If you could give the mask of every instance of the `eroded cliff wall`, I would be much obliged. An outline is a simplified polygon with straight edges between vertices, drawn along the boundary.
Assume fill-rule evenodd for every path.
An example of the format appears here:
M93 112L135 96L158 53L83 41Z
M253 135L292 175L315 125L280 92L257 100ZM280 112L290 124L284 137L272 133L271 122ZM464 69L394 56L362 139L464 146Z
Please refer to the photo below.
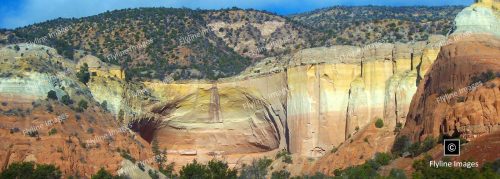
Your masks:
M283 59L271 59L262 69L259 64L238 77L223 79L217 82L208 82L192 81L181 84L169 84L157 82L148 82L143 84L159 102L148 107L159 116L166 126L157 131L156 139L174 154L189 156L199 156L217 153L227 155L273 151L284 148L295 154L311 157L318 157L323 155L333 147L337 146L359 130L365 127L374 119L380 118L393 127L398 121L403 123L419 78L436 56L438 46L428 45L444 38L438 36L435 41L404 44L391 44L381 43L362 48L346 46L309 49L298 52Z

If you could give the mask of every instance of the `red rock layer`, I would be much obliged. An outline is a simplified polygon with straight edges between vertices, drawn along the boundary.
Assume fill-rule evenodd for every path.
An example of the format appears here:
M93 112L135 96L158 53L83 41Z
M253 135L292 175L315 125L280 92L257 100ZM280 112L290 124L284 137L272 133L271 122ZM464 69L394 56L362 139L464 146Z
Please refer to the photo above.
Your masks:
M425 77L420 83L416 94L414 95L407 118L406 125L400 135L407 135L413 140L422 140L429 136L437 137L441 134L454 135L459 135L465 138L470 139L485 134L500 130L500 78L498 78L500 71L500 40L492 36L484 35L473 35L446 46L442 47L437 59ZM476 78L482 75L486 77L489 70L491 78L482 78L480 83L474 83Z

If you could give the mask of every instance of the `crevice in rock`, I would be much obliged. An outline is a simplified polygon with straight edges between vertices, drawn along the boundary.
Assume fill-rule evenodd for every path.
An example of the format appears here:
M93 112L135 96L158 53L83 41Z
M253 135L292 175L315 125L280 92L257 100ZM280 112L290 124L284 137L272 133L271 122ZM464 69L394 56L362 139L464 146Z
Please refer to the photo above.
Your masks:
M349 139L347 138L348 136L349 130L348 132L349 126L349 110L350 104L351 92L352 92L350 88L349 90L347 100L348 98L348 100L346 112L346 116L345 120L346 118L345 133L345 137L344 135L345 139L343 140L345 140Z
M150 118L145 118L132 121L129 126L131 130L137 133L145 140L150 143L151 143L154 138L156 133L162 126L162 121L152 117Z

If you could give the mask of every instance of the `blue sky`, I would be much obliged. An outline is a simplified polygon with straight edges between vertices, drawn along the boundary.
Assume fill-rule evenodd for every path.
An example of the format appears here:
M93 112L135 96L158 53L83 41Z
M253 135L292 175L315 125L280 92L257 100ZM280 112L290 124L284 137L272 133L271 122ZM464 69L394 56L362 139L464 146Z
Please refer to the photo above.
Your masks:
M250 8L269 11L284 15L304 12L320 8L338 5L377 5L400 6L423 5L431 6L454 5L470 5L474 0L0 0L0 28L14 28L61 17L65 18L90 16L110 10L138 7L185 7L194 9L198 8L203 9L216 9L234 7L234 6L245 9Z

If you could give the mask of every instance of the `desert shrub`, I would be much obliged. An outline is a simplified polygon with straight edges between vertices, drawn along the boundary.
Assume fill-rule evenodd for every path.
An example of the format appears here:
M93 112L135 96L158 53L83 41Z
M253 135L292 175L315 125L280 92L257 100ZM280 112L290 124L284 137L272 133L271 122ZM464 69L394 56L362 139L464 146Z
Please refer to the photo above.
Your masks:
M101 168L97 173L91 176L91 179L125 179L126 177L119 176L115 176L111 174L111 173L107 171L103 168Z
M50 90L47 94L47 99L58 100L58 98L56 92L52 90Z
M15 133L20 131L20 129L16 127L12 128L9 129L11 130L9 130L11 134Z
M292 158L290 155L290 153L285 149L283 149L276 154L276 159L282 158L282 161L286 163L290 163L289 164L293 163Z
M128 151L122 150L120 154L122 157L128 160L129 160L134 163L136 162L136 159L132 157Z
M491 70L486 71L488 72L482 72L481 74L474 76L471 78L471 82L470 85L471 85L478 82L484 83L491 80L495 79L498 76Z
M87 129L87 133L92 134L94 131L94 129L90 127Z
M174 166L175 164L173 163L172 163L168 164L168 165L164 167L165 166L159 166L159 171L169 178L177 178L177 176L174 172Z
M290 174L291 176L290 172L289 172L286 170L279 170L281 171L276 171L272 173L271 178L272 179L286 179L290 178Z
M393 179L407 179L407 177L404 171L405 170L399 169L394 168L392 169L391 170L389 176L386 178Z
M105 111L109 110L107 108L107 101L105 100L100 104L102 105L100 105L103 110Z
M378 118L375 123L375 126L378 128L382 128L384 125L384 123L382 119L380 118Z
M48 135L50 135L48 136L53 135L57 133L57 129L56 128L52 128L49 132Z
M11 178L28 179L48 178L52 179L61 178L62 175L60 169L54 166L55 165L40 164L36 164L32 162L19 162L17 163L13 163L9 165L7 169L0 173L0 178L5 179Z
M392 159L392 155L388 153L376 153L374 159L375 162L382 166L386 165L390 164L389 163Z
M377 178L381 176L376 171L382 166L389 164L390 162L393 158L391 154L385 153L376 153L374 158L366 161L364 164L356 166L351 166L343 170L339 169L334 170L334 174L337 176L342 176L348 178Z
M337 147L334 146L331 150L331 151L329 152L334 153L338 150Z
M429 151L431 149L436 146L437 142L432 136L429 136L425 138L422 144L422 147L419 152L421 153Z
M138 163L137 164L138 168L143 171L145 171L144 164L140 162Z
M209 161L207 165L208 167L208 172L209 170L208 177L211 178L219 178L223 179L232 178L236 178L237 174L237 171L233 169L229 169L228 164L225 162L218 160L212 159L214 160Z
M9 104L6 102L2 102L2 104L1 102L2 106L7 106Z
M88 68L88 64L84 63L82 67L81 65L79 72L76 73L76 75L79 80L80 81L85 84L87 84L90 79L90 74Z
M82 100L79 101L77 111L82 112L88 108L88 102L82 99Z
M182 168L179 172L180 178L183 179L202 178L207 178L208 168L204 165L199 163L195 160L193 160L193 162L186 165L182 167Z
M65 95L61 97L61 102L66 105L69 105L73 103L72 100L71 100L69 95Z
M433 137L429 136L430 137L426 137L426 139L422 142L416 142L410 145L409 149L408 147L408 152L410 153L412 157L415 157L423 153L428 151L434 147L437 143L435 139Z
M397 122L396 125L394 132L400 132L400 131L402 128L402 123L401 122Z
M148 175L153 179L159 179L160 177L157 171L148 170Z
M39 134L37 130L29 130L26 134L31 137L37 137Z
M268 167L271 165L272 161L272 160L267 158L263 158L261 159L251 161L253 162L249 165L243 165L241 170L239 178L243 179L258 178L266 178L266 176L268 172Z
M495 172L499 175L500 175L500 159L499 159L495 160L496 161L490 163L490 162L485 163L483 166L483 167L482 171L489 170L491 170Z
M195 159L193 162L194 163L190 163L182 167L183 168L179 171L179 175L181 179L204 178L211 178L230 179L237 178L237 171L234 169L229 169L227 163L219 160L214 159L210 161L209 161L207 165L198 163Z
M403 154L404 152L408 150L408 149L411 144L409 138L405 135L401 136L398 136L395 141L392 148L391 152L394 154L399 155Z

